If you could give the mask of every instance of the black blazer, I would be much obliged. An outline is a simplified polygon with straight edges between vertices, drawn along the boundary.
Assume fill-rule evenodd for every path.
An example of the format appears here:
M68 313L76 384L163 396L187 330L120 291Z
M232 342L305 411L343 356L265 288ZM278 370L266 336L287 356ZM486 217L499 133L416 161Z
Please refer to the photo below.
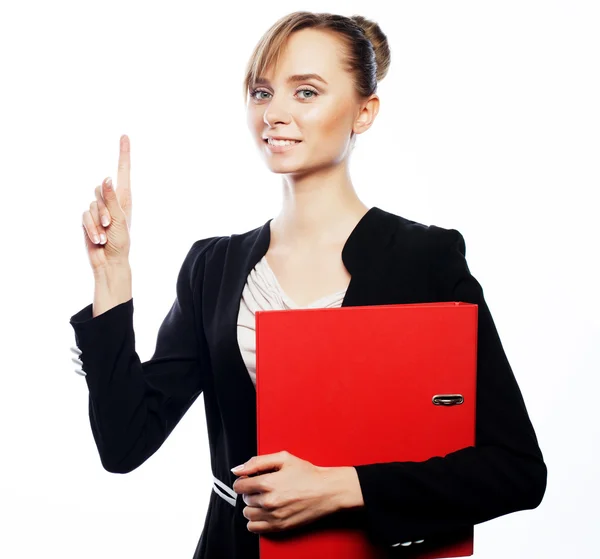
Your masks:
M237 319L242 292L249 273L267 251L270 241L270 221L247 233L201 239L193 243L178 274L175 301L159 329L155 354L142 364L136 352L133 325L133 298L93 318L91 303L70 318L89 391L89 419L102 464L108 472L125 473L134 470L155 453L199 395L204 397L214 484L203 529L193 558L258 559L258 535L247 530L247 520L242 513L245 503L231 488L236 478L230 469L257 454L256 419L256 392L241 355L237 340ZM467 527L516 511L538 507L546 490L547 469L520 390L506 356L478 281L472 276L467 265L464 239L458 230L430 227L372 206L352 231L340 255L352 278L341 306L355 306L447 301L461 301L479 304L476 419L476 445L421 462L347 464L356 468L365 506L358 509L336 513L322 520L324 525L355 523L389 556L401 556L446 542ZM407 547L398 543L425 540Z

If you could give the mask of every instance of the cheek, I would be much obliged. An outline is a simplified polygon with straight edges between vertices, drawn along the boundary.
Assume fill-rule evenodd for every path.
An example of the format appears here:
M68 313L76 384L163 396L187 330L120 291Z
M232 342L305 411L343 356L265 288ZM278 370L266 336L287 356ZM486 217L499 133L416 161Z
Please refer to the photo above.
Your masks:
M246 122L249 129L252 133L254 135L258 134L261 135L265 126L261 115L257 111L248 109L246 116Z
M312 137L319 140L328 140L337 143L350 135L351 125L348 121L348 112L338 108L324 107L312 108L301 116L301 128Z

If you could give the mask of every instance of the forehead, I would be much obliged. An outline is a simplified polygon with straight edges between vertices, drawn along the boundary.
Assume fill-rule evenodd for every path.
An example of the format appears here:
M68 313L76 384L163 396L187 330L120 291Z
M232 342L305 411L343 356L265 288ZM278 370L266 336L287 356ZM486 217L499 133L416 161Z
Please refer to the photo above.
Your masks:
M277 67L266 68L263 76L270 81L279 81L283 84L289 75L296 74L302 74L315 73L320 75L331 85L333 81L341 79L346 75L341 65L341 42L332 32L307 28L293 33L288 39L281 51Z

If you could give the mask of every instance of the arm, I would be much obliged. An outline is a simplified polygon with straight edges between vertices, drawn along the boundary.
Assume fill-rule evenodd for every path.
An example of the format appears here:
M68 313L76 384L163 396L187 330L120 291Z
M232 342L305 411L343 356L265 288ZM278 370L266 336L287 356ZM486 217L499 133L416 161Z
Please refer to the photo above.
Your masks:
M160 327L154 354L150 360L142 363L136 351L133 324L133 297L93 316L91 304L71 317L70 323L74 329L77 347L82 351L80 357L89 391L89 415L93 434L103 467L112 473L127 473L141 465L160 447L186 412L202 391L206 366L204 362L204 334L196 319L196 311L202 291L197 282L201 282L204 274L204 253L216 237L195 241L189 251L178 274L175 301Z
M359 465L355 466L363 498L367 532L374 542L386 546L405 541L433 538L516 511L536 508L542 500L546 486L547 469L519 387L505 354L490 312L484 299L482 287L470 273L465 257L465 241L457 230L444 231L449 247L432 263L448 300L478 303L478 336L476 426L476 445L450 453L444 457L434 457L422 462L395 462ZM357 502L356 497L348 502Z

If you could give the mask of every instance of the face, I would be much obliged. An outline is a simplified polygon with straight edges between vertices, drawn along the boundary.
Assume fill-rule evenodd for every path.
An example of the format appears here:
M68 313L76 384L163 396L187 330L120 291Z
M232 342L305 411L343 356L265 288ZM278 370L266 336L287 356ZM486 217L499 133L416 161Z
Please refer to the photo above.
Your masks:
M309 28L292 33L275 68L267 68L263 76L264 80L250 85L247 101L247 122L257 146L272 171L278 173L297 174L337 164L345 158L349 152L352 131L357 134L368 129L377 113L379 100L375 94L368 100L359 100L354 90L350 74L342 68L339 51L341 44L334 34ZM292 146L271 146L263 139L267 136L272 136L300 140ZM315 77L290 80L291 75L318 74L325 82Z

